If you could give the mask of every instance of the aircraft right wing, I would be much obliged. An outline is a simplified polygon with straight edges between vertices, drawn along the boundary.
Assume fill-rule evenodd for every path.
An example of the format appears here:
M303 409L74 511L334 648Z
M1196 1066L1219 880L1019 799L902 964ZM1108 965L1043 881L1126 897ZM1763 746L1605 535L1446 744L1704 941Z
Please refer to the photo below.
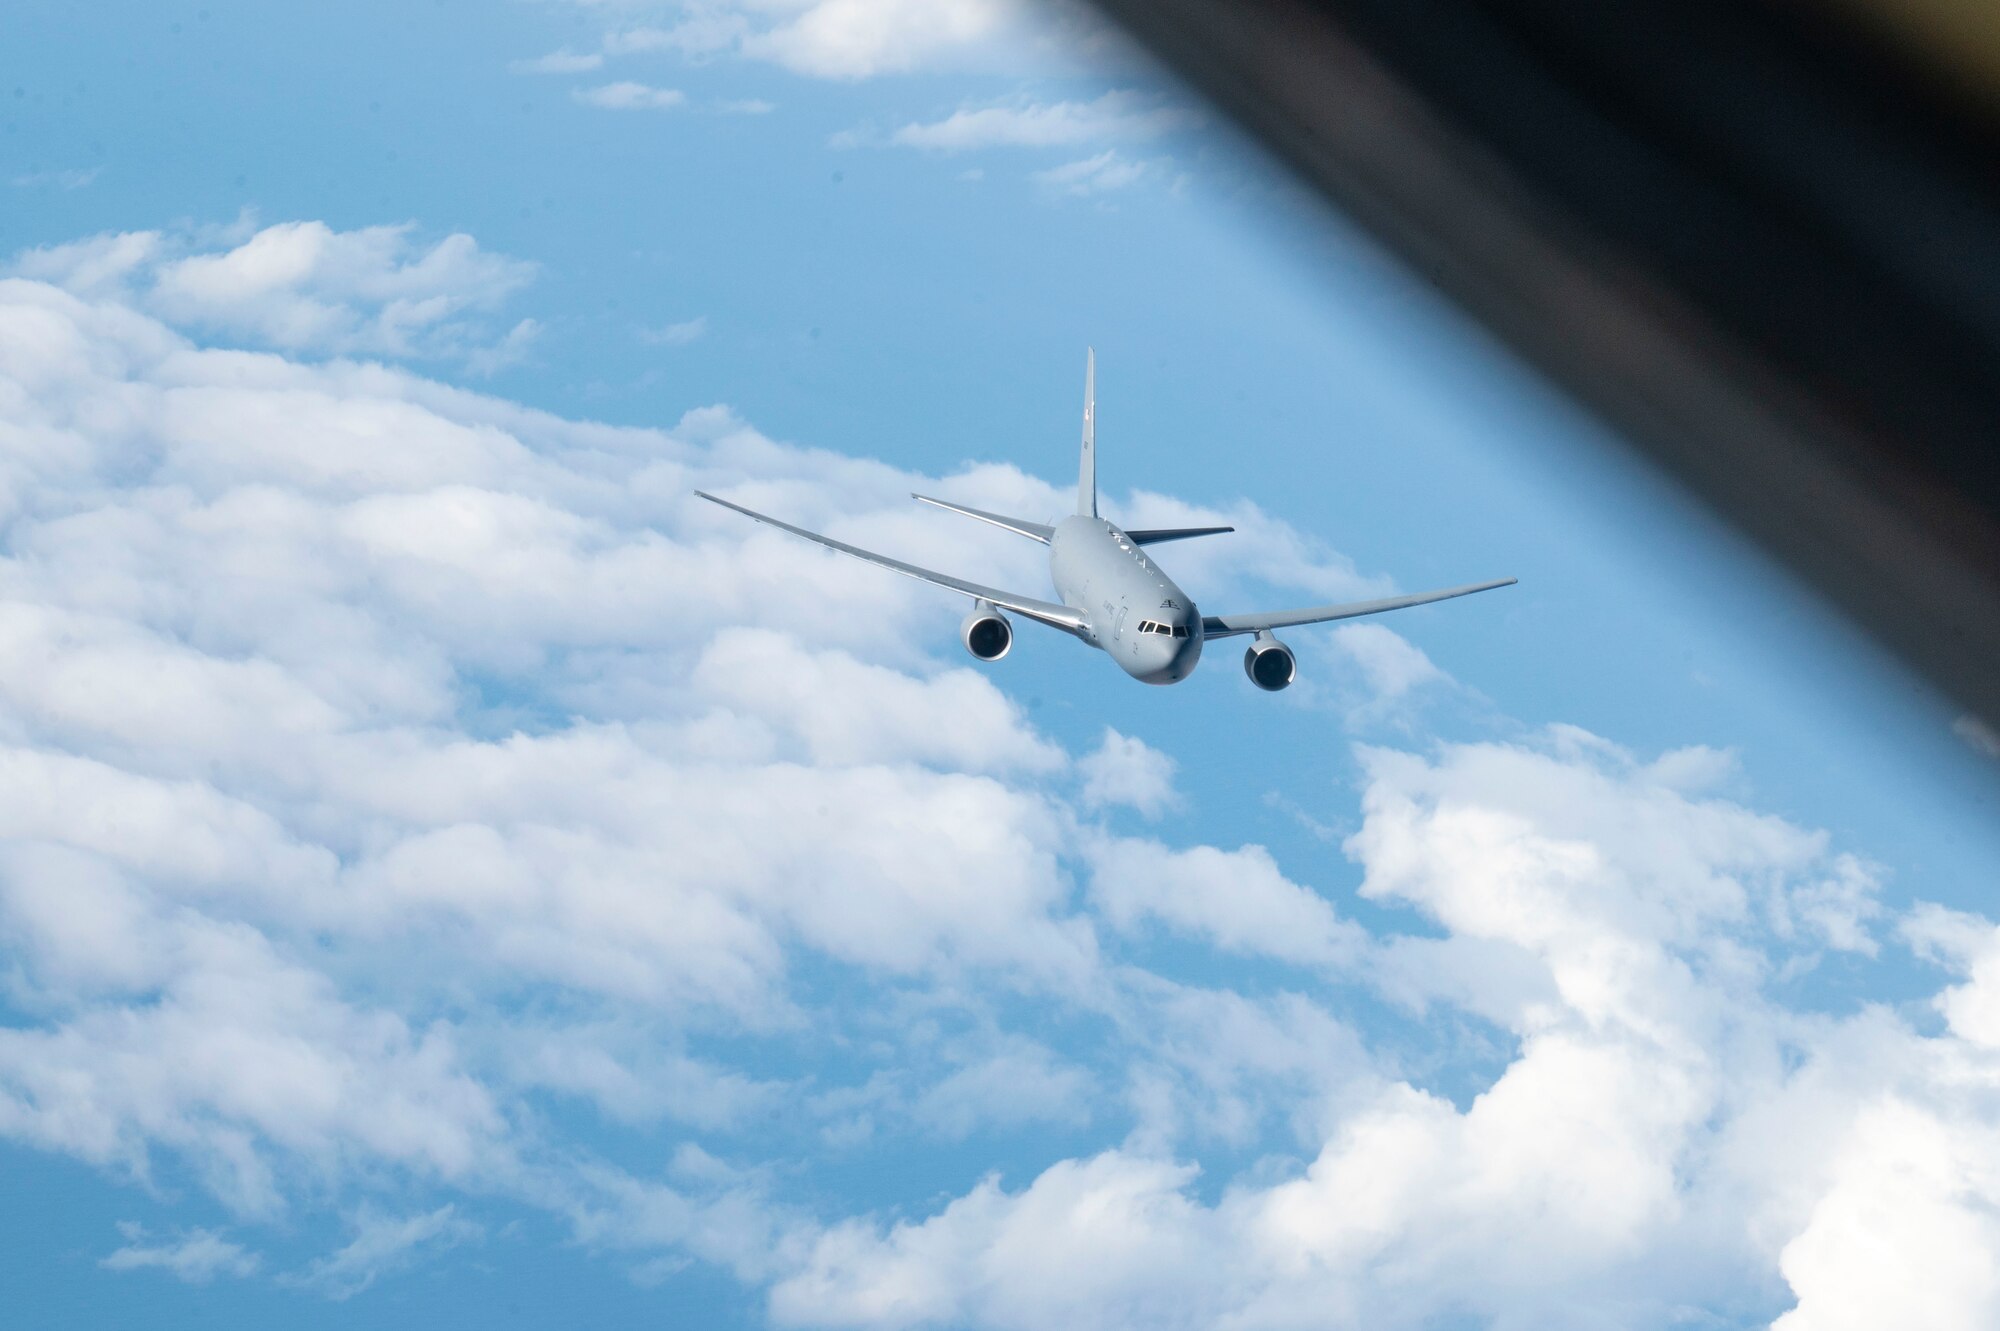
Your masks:
M920 580L967 595L1078 636L1084 636L1089 630L1084 612L1066 606L1018 595L959 579L856 547L781 521L704 492L695 491L700 497L751 518L835 550Z
M1213 638L1364 616L1472 594L1515 584L1516 578L1501 579L1420 593L1374 600L1274 612L1204 617L1203 637Z

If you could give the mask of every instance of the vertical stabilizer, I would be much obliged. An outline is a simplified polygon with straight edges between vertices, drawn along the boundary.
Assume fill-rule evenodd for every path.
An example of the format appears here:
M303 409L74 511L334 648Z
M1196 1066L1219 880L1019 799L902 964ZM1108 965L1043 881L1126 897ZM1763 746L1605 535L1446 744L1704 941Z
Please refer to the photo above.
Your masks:
M1094 349L1087 349L1086 396L1083 417L1080 469L1077 502L1077 512L1081 515L1097 517L1094 438L1095 431L1094 410Z

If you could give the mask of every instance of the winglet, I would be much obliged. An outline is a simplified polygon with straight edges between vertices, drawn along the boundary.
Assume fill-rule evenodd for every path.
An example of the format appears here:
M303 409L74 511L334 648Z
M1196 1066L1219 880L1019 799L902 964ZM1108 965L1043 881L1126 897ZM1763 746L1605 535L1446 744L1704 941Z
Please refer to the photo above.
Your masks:
M1081 515L1097 517L1094 441L1095 428L1094 413L1094 347L1087 350L1086 395L1083 418L1080 470L1076 512Z

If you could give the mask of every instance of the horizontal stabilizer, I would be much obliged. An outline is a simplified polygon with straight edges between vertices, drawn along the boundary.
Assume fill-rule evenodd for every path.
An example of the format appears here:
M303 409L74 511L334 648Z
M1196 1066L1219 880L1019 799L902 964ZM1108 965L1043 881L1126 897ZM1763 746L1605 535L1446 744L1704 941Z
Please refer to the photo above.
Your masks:
M1130 530L1124 534L1136 545L1146 545L1232 532L1236 529L1228 525L1208 527Z
M976 519L1047 544L1051 542L1054 530L1051 526L996 514L913 493L911 497L921 502Z

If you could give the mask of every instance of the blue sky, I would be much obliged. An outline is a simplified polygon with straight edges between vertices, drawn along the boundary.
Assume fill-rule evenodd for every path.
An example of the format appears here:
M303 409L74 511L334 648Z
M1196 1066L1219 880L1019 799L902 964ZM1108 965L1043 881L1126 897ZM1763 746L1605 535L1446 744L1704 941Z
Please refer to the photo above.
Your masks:
M1083 15L979 0L456 5L61 7L30 0L0 54L0 518L6 525L0 681L0 1146L5 1287L33 1326L142 1314L155 1325L399 1324L421 1317L766 1325L1857 1326L1919 1306L1933 1326L1989 1326L2000 1170L2000 938L1989 919L1996 781L1981 738L1339 222L1316 215L1219 124ZM1042 594L1038 547L907 503L912 487L1039 519L1069 505L1085 345L1097 347L1104 504L1132 522L1234 521L1240 533L1164 553L1211 613L1516 574L1517 588L1361 625L1297 631L1301 684L1262 695L1220 643L1186 685L1146 690L1064 637L1024 627L1005 662L977 668L957 648L955 599L807 549L690 500L696 485L966 576Z

